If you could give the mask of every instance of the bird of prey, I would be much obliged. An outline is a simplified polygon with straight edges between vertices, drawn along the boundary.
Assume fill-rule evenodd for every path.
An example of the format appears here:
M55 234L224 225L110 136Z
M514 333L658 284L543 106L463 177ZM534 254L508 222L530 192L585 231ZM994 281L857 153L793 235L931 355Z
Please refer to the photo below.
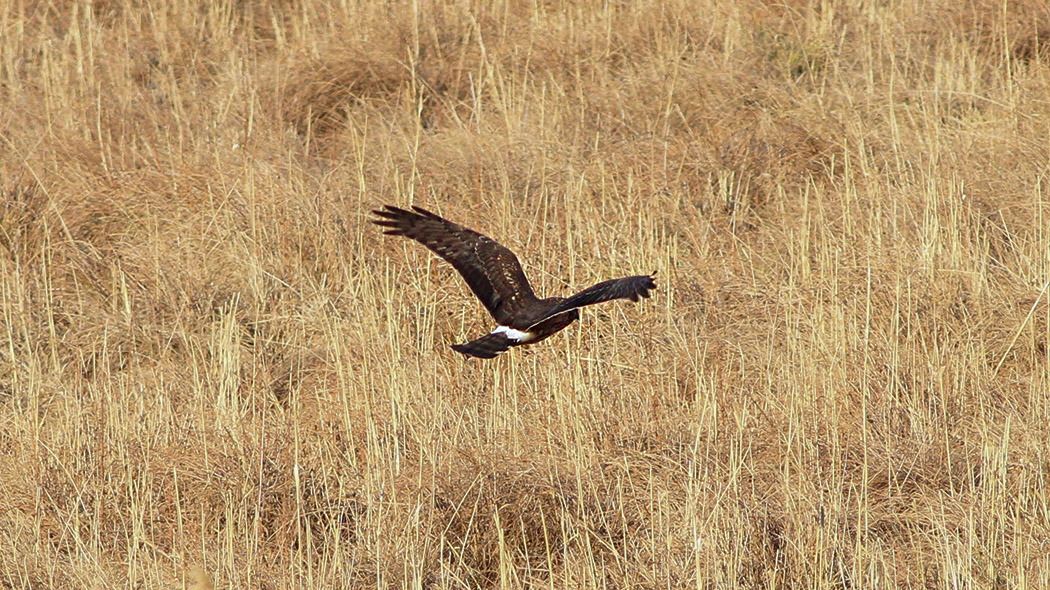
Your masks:
M601 282L570 297L553 297L541 299L535 295L516 256L508 249L487 236L454 223L420 207L412 207L412 211L388 205L372 212L378 217L372 222L386 228L385 234L410 238L422 244L453 266L462 276L472 291L499 324L491 333L473 341L451 346L453 350L466 355L486 359L493 358L515 346L536 343L549 337L579 318L578 307L624 298L637 302L641 296L647 298L656 285L652 275L630 276Z

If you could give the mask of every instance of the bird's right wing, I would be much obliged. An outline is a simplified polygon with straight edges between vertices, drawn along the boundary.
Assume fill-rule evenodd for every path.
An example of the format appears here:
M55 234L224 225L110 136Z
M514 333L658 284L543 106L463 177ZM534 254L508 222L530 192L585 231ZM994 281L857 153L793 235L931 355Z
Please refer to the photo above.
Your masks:
M472 291L499 323L504 324L521 303L535 299L534 293L516 257L510 250L488 237L447 220L421 207L412 207L413 211L387 205L383 209L372 212L380 218L372 222L388 229L383 233L408 237L422 244L452 265L463 277Z
M535 322L529 329L546 320L580 307L617 299L629 299L636 302L641 298L651 297L649 291L656 288L654 277L650 275L640 275L608 280L592 286L560 302L541 319Z

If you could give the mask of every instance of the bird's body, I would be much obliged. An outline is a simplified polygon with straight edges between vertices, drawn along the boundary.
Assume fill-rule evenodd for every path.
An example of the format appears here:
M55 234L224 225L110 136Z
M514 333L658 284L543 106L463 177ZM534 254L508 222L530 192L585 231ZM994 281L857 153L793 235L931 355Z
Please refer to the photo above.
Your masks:
M489 334L471 342L452 346L453 350L469 356L492 358L514 346L539 342L559 331L579 318L578 307L624 297L636 302L641 297L650 297L649 291L656 287L652 276L646 275L626 277L602 282L568 298L556 297L541 299L536 297L515 255L508 249L488 237L442 218L420 207L413 207L413 211L387 206L381 210L372 211L380 218L372 221L388 229L383 233L404 236L419 242L448 262L461 274L472 291L485 306L499 325Z

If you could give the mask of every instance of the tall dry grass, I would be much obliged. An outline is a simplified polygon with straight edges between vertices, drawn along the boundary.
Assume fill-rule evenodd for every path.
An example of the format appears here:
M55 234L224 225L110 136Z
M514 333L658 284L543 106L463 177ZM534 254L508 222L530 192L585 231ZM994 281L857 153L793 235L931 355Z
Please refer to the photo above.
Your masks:
M1050 16L1039 1L587 2L40 2L15 0L0 10L0 588L1050 588L1050 213L1046 194L1050 155ZM425 205L499 239L518 253L538 292L556 295L613 276L658 270L660 290L652 302L587 308L581 322L541 345L486 362L464 359L447 348L492 327L456 274L415 243L381 237L366 213L382 203Z

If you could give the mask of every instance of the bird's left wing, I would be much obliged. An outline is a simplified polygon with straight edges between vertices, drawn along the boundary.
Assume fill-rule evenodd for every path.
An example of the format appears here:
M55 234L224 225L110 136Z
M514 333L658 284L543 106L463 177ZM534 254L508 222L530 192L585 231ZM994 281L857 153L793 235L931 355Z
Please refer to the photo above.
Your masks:
M372 212L379 217L372 222L388 229L383 233L408 237L422 244L452 265L463 277L472 291L499 323L505 324L518 306L525 302L535 300L535 295L515 255L510 250L488 237L447 220L421 207L413 207L412 211L388 205Z

